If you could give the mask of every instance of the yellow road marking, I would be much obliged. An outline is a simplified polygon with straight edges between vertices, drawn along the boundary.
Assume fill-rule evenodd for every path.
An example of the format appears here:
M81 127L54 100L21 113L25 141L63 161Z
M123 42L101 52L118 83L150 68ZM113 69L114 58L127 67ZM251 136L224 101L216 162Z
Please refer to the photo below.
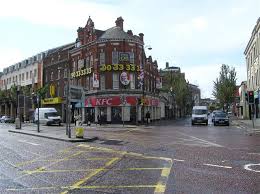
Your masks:
M35 170L30 172L30 171L26 174L16 178L14 179L17 180L26 176L36 173L40 172L44 169L47 169L47 167L53 166L53 165L65 160L70 158L81 154L83 152L79 151L78 152L65 158L62 160L55 162L52 163L48 165L41 167L40 167ZM25 170L24 172L26 172Z
M28 171L24 171L24 173L28 174L41 173L55 173L72 172L85 172L90 171L103 170L120 171L137 171L154 170L165 170L165 168L133 168L117 169L100 168L95 168L97 169L73 169L69 170L71 169L66 170L68 169L52 170L43 170L39 171L41 170Z
M82 179L75 183L70 187L73 189L81 187L79 186L81 185L87 181L94 176L103 171L107 170L106 168L110 166L114 163L120 159L121 158L114 158L110 160L111 161L106 162L104 167L93 172L88 175ZM65 191L60 194L67 194L69 190Z
M82 186L79 188L84 189L107 189L111 188L109 189L118 188L154 188L158 185L114 185L110 186Z
M172 166L173 163L171 161L168 168L164 168L161 172L161 176L154 191L154 194L163 194L165 192L168 179L168 177L169 177Z
M148 159L156 159L162 160L173 163L171 158L161 157L146 156L143 154L131 152L116 150L108 148L100 147L95 147L84 144L80 144L80 145L77 146L80 147L91 149L101 150L103 151L115 153L119 154L128 155L142 157Z
M154 194L164 193L166 188L166 185L164 183L160 182L159 181L155 188Z
M33 163L37 161L41 158L48 157L46 156L41 156L32 160L27 161L18 163L14 166L18 167L23 166L27 164ZM58 152L62 153L66 153L71 150L77 147L78 146L73 146L68 148L67 148L60 151ZM51 156L53 155L48 155Z
M89 186L81 186L77 188L80 189L105 189L122 188L156 188L157 185L104 185L96 186L91 185ZM30 188L22 188L18 189L12 188L6 189L6 191L18 191L35 190L39 190L56 189L75 189L75 187L71 186L64 186L58 187L58 186L56 187L48 187ZM63 193L65 193L64 191Z
M161 176L164 177L168 177L170 173L170 170L172 169L168 168L164 168L161 173Z

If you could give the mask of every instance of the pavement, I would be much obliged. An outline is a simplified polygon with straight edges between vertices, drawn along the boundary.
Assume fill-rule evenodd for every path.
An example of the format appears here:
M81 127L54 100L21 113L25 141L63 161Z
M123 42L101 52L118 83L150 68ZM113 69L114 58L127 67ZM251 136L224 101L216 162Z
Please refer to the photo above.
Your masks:
M231 123L234 125L238 126L245 131L245 133L252 135L253 134L260 134L260 120L259 118L254 120L254 124L252 120L247 120L234 117L231 119Z
M48 126L40 125L40 132L37 132L37 125L33 123L23 123L21 129L14 129L16 128L13 124L11 128L9 128L8 132L29 135L34 136L51 139L69 142L90 142L94 141L98 139L101 131L109 131L118 132L133 130L143 128L151 128L155 126L148 126L142 125L138 126L134 125L110 124L99 125L93 124L90 126L83 124L84 133L83 138L80 138L76 137L76 128L77 127L72 124L71 125L71 137L70 139L66 133L66 124L62 124L61 126ZM91 131L92 136L88 136L88 131Z

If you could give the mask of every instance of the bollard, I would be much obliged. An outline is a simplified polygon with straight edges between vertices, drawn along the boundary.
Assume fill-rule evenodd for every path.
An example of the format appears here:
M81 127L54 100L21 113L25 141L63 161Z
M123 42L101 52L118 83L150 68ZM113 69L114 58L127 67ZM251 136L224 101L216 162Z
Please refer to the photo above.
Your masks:
M84 134L84 129L82 125L82 121L76 121L75 134L76 132L76 138L83 138Z

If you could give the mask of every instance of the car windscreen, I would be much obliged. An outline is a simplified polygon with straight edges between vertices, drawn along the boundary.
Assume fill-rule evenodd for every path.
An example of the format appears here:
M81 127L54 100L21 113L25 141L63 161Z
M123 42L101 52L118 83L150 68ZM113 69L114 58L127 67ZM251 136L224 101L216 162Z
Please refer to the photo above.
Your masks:
M58 116L57 112L49 112L45 114L47 115L45 116L50 117L54 117Z
M192 114L199 115L207 114L207 110L203 109L194 109L192 112Z
M223 113L217 113L216 112L215 117L226 117L227 115L228 114L221 112Z

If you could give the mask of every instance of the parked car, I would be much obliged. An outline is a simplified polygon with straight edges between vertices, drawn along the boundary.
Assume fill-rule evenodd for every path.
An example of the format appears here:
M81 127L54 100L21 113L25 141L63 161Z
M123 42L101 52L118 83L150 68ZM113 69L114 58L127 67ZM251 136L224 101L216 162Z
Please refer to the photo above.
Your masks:
M220 112L220 113L224 111L218 110L214 110L212 113L212 117L211 115L212 119L212 123L214 123L215 115L215 114Z
M216 114L215 112L214 122L214 126L219 125L225 125L229 126L229 118L227 113L223 112L217 112Z
M14 123L14 118L13 118L9 116L5 116L5 115L0 118L1 123Z

